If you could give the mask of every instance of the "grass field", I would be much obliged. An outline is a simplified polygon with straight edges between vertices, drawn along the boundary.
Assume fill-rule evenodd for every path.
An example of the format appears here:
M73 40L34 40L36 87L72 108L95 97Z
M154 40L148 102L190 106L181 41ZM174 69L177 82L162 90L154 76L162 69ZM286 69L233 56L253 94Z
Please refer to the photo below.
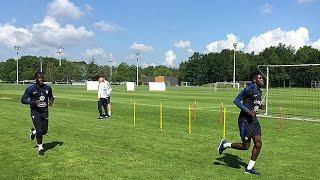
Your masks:
M112 98L112 117L105 121L97 121L96 92L85 91L83 87L59 86L53 86L54 94L56 98L55 104L50 110L50 118L49 133L44 138L46 151L44 157L39 157L37 153L36 142L28 140L28 135L31 124L29 107L20 103L20 98L26 86L0 85L0 125L1 129L0 158L0 179L255 179L256 177L242 173L252 151L237 151L229 149L221 156L217 154L216 149L222 133L222 125L219 121L220 103L224 102L228 109L227 120L227 139L233 142L240 140L237 123L238 109L231 103L237 92L214 92L208 88L192 87L187 88L177 87L168 88L167 92L148 92L146 87L140 87L134 92L126 92L123 87L114 87ZM320 132L320 123L315 123L300 121L285 121L283 130L279 130L279 121L274 119L261 119L263 146L255 168L262 173L261 179L320 179L320 152L319 148ZM188 134L188 106L197 100L197 119L192 121L192 134ZM159 129L159 105L161 101L164 105L163 130ZM136 126L133 126L133 101L137 102L137 115Z

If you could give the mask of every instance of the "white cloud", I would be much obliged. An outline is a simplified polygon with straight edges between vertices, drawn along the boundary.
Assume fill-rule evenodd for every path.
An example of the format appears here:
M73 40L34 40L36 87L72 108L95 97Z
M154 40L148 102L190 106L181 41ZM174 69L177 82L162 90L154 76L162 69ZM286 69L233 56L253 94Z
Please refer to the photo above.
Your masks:
M87 4L85 4L85 9L86 13L88 13L92 11L93 9L91 5Z
M136 60L136 55L132 54L129 55L124 57L125 60Z
M267 47L276 46L280 43L287 45L291 45L297 49L308 44L309 40L308 29L304 28L305 27L301 27L295 31L294 30L288 31L283 31L279 28L272 30L255 37L255 36L251 38L247 47L246 51L249 52L255 51L253 52L258 53L262 51Z
M47 15L57 18L61 18L78 19L85 14L80 10L80 8L76 6L73 2L71 2L68 0L54 0L48 4L47 13Z
M174 66L174 61L176 58L176 56L172 50L170 50L166 52L165 55L165 60L164 65L170 66Z
M272 8L273 9L271 5L267 3L265 4L261 7L260 12L262 14L272 14L272 10L273 12Z
M312 47L316 48L316 49L320 50L320 39L318 39L318 40L312 43Z
M24 48L29 49L36 51L47 48L56 48L58 44L71 45L76 44L83 40L87 39L93 36L95 34L91 31L87 31L85 27L81 26L82 27L76 27L73 25L69 24L62 28L58 22L57 22L55 18L51 17L45 17L45 19L40 23L33 24L31 28L27 29L25 28L21 28L6 24L7 25L0 26L0 42L10 48L14 45L24 46Z
M313 0L297 0L297 3L300 4L305 4L310 3L315 1Z
M108 32L121 31L125 29L117 25L112 25L108 24L103 21L98 21L100 22L95 22L93 25L93 27L98 29L102 31Z
M187 51L189 55L193 55L194 54L194 50L192 48L188 48Z
M26 44L30 43L32 40L33 36L31 32L24 28L18 28L14 26L7 24L6 25L0 26L0 43L4 44L5 45L9 48L11 48L14 46L23 46Z
M144 52L150 52L154 50L152 46L148 46L148 45L141 44L134 42L130 47L132 50Z
M179 41L174 43L174 47L184 49L191 47L191 45L190 41L185 40L181 40Z
M95 48L91 49L86 49L84 53L83 54L84 56L89 57L104 57L106 55L105 51L101 48Z
M149 63L151 64L147 63L143 63L143 67L145 68L151 66L155 67L157 65L154 63Z
M234 49L233 44L236 43L237 43L237 49L243 49L245 45L244 44L243 42L240 42L238 37L231 33L232 34L227 34L227 39L225 40L220 40L209 43L206 47L206 53L215 52L219 52L223 50L224 49Z
M52 17L46 17L42 23L34 24L32 30L32 32L34 36L34 40L41 44L43 44L49 46L55 46L55 45L60 43L67 44L74 44L79 43L80 40L86 39L91 37L95 34L91 31L87 31L85 27L81 26L77 28L73 25L68 23L65 27L61 27L59 23Z

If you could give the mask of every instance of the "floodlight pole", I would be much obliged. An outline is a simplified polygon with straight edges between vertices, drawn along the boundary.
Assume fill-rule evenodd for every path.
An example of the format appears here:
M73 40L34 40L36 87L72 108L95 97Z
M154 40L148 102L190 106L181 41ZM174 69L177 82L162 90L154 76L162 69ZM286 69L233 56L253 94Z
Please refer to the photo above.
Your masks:
M18 63L19 55L19 51L21 47L22 46L14 46L14 48L16 52L16 84L20 83L19 82L19 77L18 70L19 66Z
M40 57L40 71L43 72L43 66L42 61L42 57Z
M112 62L114 62L114 60L112 55L110 52L109 56L109 60L108 60L110 64L110 73L109 82L112 75Z
M236 64L236 57L235 53L236 51L237 43L234 43L233 45L234 49L234 53L233 64L233 88L235 88L235 78Z
M136 52L138 53L135 53L137 59L135 60L137 60L136 73L136 82L137 80L136 85L137 87L138 85L139 80L138 73L139 75L138 70L138 65L139 57L140 53Z
M268 101L269 87L269 66L266 66L267 73L266 78L266 93L265 108L265 115L268 115Z
M63 65L62 64L62 63L61 60L62 62L61 55L62 53L63 55L63 51L64 47L63 49L62 44L60 44L59 46L59 50L55 53L59 54L59 66Z

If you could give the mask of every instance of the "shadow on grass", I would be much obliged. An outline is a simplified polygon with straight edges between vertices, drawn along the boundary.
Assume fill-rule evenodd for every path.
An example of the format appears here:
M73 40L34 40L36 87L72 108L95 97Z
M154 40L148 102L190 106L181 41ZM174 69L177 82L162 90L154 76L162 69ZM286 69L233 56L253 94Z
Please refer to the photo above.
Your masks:
M58 145L59 146L63 145L63 142L55 141L53 141L49 143L45 143L43 144L44 150L45 151L47 151L53 149Z
M242 167L246 167L247 165L247 164L243 162L243 161L239 156L230 154L228 153L224 154L223 155L223 156L216 159L213 164L215 165L219 165L226 166L239 169Z

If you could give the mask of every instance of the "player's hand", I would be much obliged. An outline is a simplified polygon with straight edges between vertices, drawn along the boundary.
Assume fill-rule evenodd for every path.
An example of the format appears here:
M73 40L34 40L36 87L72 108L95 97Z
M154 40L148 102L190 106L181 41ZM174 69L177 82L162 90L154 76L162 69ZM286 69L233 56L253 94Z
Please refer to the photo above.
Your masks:
M49 103L49 106L52 106L53 105L53 101L49 101L48 105Z
M256 117L256 112L253 110L249 110L248 114L249 112L249 116L250 114L252 117Z

